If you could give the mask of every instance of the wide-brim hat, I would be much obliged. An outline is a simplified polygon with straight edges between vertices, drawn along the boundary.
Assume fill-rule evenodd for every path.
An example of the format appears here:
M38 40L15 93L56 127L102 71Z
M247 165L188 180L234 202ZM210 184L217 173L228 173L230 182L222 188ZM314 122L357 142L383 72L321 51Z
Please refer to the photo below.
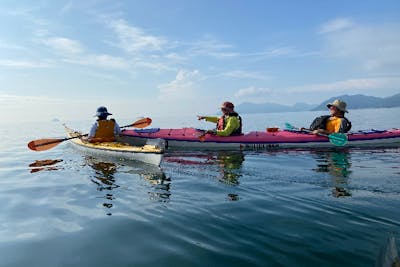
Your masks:
M108 112L107 108L103 106L102 106L97 109L96 114L95 116L100 117L109 116L107 115L112 115L112 114Z
M343 112L349 113L348 112L347 108L346 110L347 104L345 102L338 99L337 99L332 102L333 103L328 103L327 106L329 108L332 106L336 107L339 110Z

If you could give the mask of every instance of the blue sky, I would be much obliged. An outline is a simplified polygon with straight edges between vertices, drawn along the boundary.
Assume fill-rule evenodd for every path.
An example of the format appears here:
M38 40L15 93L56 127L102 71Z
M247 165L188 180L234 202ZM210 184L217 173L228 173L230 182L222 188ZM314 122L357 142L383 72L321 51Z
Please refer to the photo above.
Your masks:
M39 118L84 119L93 115L98 106L105 105L118 117L187 114L213 114L224 100L230 100L237 105L243 102L293 104L297 102L316 104L330 97L345 94L364 94L384 97L400 92L400 1L317 1L219 0L73 1L2 1L0 7L0 112L3 120L33 120Z

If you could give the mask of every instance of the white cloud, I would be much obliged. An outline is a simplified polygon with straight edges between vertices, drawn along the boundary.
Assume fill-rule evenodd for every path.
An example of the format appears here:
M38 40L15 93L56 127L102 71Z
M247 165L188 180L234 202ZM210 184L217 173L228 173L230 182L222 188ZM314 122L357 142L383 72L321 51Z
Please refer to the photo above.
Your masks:
M234 94L236 98L247 98L264 97L272 93L273 91L272 89L268 88L258 88L251 86L253 87L244 88L240 89Z
M345 30L341 30L344 26L341 27L337 26L337 30L333 31L333 25L331 31L325 30L323 36L325 40L325 44L323 48L323 52L326 57L330 57L337 58L341 60L346 60L355 67L370 72L398 73L400 70L400 37L399 33L400 25L396 24L364 25L348 24ZM345 21L341 23L345 26Z
M191 71L179 70L174 80L166 84L159 85L158 87L160 90L160 99L171 98L184 98L192 95L193 92L197 85L197 82L202 78L198 70Z
M119 57L115 57L108 55L103 54L101 55L90 55L64 59L65 62L76 64L83 65L98 67L104 68L119 69L128 69L130 65L125 59Z
M235 71L230 71L220 74L223 76L240 79L253 79L262 80L266 80L270 78L269 76L261 73L255 72L244 71L238 70L233 70Z
M167 40L161 37L156 36L147 34L141 29L137 27L129 25L125 20L120 19L118 20L111 21L110 26L114 31L117 34L120 44L119 44L121 48L130 53L134 53L140 51L159 51L163 50L165 45L167 45Z
M292 93L296 93L315 92L315 93L331 91L340 92L353 91L362 91L374 89L392 89L397 87L400 82L400 78L365 78L363 79L350 79L346 80L327 83L313 84L301 86L286 88L285 91Z
M293 55L297 54L297 52L295 48L291 46L281 46L283 47L278 47L270 48L263 52L254 54L256 56L267 57L271 58L272 57L277 57Z
M51 67L52 64L48 62L40 62L32 61L20 60L16 60L0 59L0 66L3 67L23 68L44 68Z
M351 20L347 18L337 18L322 25L320 30L319 33L326 34L326 33L330 33L340 31L351 28L354 24L353 24L352 20Z
M213 57L218 59L231 58L239 56L239 53L232 51L233 47L232 45L221 42L215 38L207 37L206 39L198 41L190 45L189 52L190 55L204 56L208 56Z
M20 51L24 50L27 50L27 48L23 46L15 44L5 42L0 40L0 49L15 50L22 50Z
M53 37L55 38L50 38L43 40L43 43L48 46L57 51L57 52L69 54L77 54L82 53L84 49L83 48L79 41L61 37Z

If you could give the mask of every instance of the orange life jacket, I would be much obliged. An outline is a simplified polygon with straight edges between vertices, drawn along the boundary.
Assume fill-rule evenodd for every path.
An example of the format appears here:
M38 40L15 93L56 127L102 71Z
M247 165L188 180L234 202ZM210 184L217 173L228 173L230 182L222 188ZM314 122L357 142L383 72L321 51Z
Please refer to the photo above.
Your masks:
M98 120L98 127L96 131L95 135L91 140L91 142L111 142L115 141L115 136L114 132L115 122L112 120Z

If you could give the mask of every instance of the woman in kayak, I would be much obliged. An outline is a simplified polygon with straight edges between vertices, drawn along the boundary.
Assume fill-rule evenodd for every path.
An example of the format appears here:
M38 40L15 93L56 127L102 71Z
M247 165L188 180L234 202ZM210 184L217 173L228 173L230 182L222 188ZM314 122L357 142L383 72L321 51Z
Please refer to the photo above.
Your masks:
M106 107L102 106L97 109L96 115L98 118L96 122L92 126L89 133L88 138L88 142L111 142L115 141L115 136L121 133L120 127L114 119L107 120L107 116L112 114L108 112Z
M310 130L312 130L314 134L321 134L342 133L347 133L351 128L351 123L348 119L344 117L344 114L348 112L346 109L347 104L343 101L337 99L331 103L328 103L327 106L330 111L330 115L320 116L315 119L310 126Z
M207 116L198 116L198 120L205 120L210 122L217 123L216 130L210 130L205 133L214 134L218 136L222 136L241 135L242 133L242 120L238 113L234 111L234 107L233 103L229 102L224 102L221 107L221 110L223 114L221 117Z

